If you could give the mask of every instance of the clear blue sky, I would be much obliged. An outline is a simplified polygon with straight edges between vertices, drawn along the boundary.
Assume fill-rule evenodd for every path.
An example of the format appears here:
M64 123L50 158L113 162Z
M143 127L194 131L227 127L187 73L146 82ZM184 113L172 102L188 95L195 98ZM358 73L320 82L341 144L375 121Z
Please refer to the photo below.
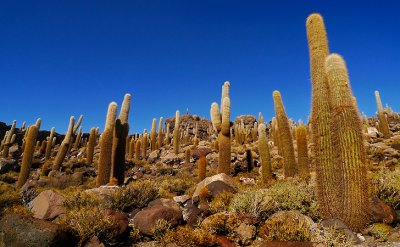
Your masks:
M360 110L372 115L376 110L374 90L379 89L383 101L399 111L400 55L400 1L330 1L326 0L228 1L207 0L195 1L142 0L138 1L40 1L1 1L0 3L0 72L1 98L0 121L11 123L14 118L18 121L18 126L24 121L33 124L37 117L42 117L42 129L49 129L55 125L57 132L65 132L70 115L84 115L83 127L86 132L92 127L99 126L103 131L108 102L115 101L120 105L125 93L132 93L131 113L129 119L132 132L150 129L152 118L173 116L178 108L184 114L187 107L190 113L209 118L209 109L213 101L220 102L221 88L224 81L231 80L231 119L238 115L263 113L267 120L273 116L272 90L280 90L289 118L306 120L310 111L311 91L305 21L309 13L318 12L324 16L331 52L337 52L344 56L348 66L353 92L356 96Z

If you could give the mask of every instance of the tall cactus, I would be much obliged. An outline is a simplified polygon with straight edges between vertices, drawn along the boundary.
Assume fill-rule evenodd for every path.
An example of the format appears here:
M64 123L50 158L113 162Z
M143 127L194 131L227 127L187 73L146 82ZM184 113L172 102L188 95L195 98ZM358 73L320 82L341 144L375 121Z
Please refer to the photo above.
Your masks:
M375 95L378 111L379 127L380 130L383 134L385 138L390 138L391 135L388 122L385 114L383 109L382 102L380 96L379 91L375 91Z
M205 156L201 156L197 162L198 170L198 174L200 182L201 181L205 179L206 177L207 164L208 164L207 158Z
M174 152L176 155L179 154L179 132L180 118L180 114L178 110L177 109L175 119L175 123L173 133L173 148Z
M158 133L157 140L158 144L158 148L161 148L163 145L163 126L162 128L163 121L163 117L160 117L159 122Z
M271 161L269 149L268 142L266 134L266 127L264 123L260 123L258 126L258 150L260 155L261 161L262 181L265 183L270 179L272 178L272 174Z
M88 142L86 151L87 153L86 163L87 165L91 165L93 163L94 151L96 143L97 135L97 129L93 127L93 128L90 129L89 141Z
M309 165L308 151L307 136L307 127L301 121L298 126L296 128L296 132L295 137L296 135L297 150L298 164L299 176L303 178L307 178L310 176Z
M317 188L317 196L324 218L330 218L337 214L334 211L338 208L337 205L340 192L336 189L340 186L335 174L338 174L338 167L335 165L330 121L331 119L331 107L328 100L328 85L325 73L325 60L328 55L328 44L324 22L322 16L316 13L310 15L307 19L306 24L309 52L311 73L312 91L312 105L311 122L312 128L311 137L313 145L313 162L316 168Z
M16 125L16 120L14 120L10 129L7 133L5 140L5 142L3 144L3 158L8 158L9 154L9 149L13 142L14 142L13 139L15 140L15 136L14 133Z
M117 110L117 105L115 102L111 102L108 107L107 115L106 120L104 132L102 133L100 143L100 154L98 164L97 186L105 185L109 182L110 178L111 167L112 157L113 135L116 118Z
M22 187L28 179L32 162L35 149L36 137L37 139L38 131L38 127L35 125L31 125L28 130L28 134L26 140L25 148L23 154L22 162L21 164L21 168L16 186L18 189Z
M230 176L231 170L230 166L231 164L231 146L230 123L230 105L229 90L230 84L229 82L225 82L222 88L222 100L221 108L222 114L221 116L217 103L212 103L210 113L212 122L214 129L218 132L219 154L218 169L218 173L224 173Z
M45 160L46 160L50 159L51 155L51 149L53 145L53 141L55 130L55 128L53 127L50 132L49 140L48 140L45 152Z
M340 168L341 173L340 186L338 189L341 193L340 201L342 205L338 212L337 217L346 223L352 230L362 230L369 222L369 198L367 178L366 155L366 151L363 143L362 124L355 104L352 95L346 66L342 57L336 54L330 54L326 60L326 73L329 84L329 89L330 93L329 98L333 111L332 115L331 128L333 132L333 140L335 153L336 163Z
M71 142L72 142L72 138L73 128L75 120L74 116L71 116L70 119L68 129L64 138L60 146L53 164L52 170L58 170L60 167L68 151L68 148Z
M115 123L113 140L112 149L111 170L111 174L110 179L115 178L119 186L124 183L125 175L125 162L126 142L126 138L129 132L129 126L128 121L130 108L131 94L125 94L120 113L118 118Z
M150 135L150 139L151 151L152 151L156 150L157 136L157 129L156 131L157 126L157 122L156 118L153 118L151 131Z
M273 93L273 98L276 116L278 126L279 130L280 141L282 142L282 152L284 167L284 173L285 177L294 177L297 173L296 162L295 158L294 151L292 136L289 124L284 107L281 97L280 92L275 90Z

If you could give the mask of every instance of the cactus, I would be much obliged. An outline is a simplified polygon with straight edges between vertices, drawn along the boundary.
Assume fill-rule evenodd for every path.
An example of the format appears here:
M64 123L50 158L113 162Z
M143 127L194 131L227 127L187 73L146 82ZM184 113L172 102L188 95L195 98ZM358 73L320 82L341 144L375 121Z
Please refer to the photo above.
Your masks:
M135 143L135 153L134 151L135 158L136 160L140 160L140 156L141 152L140 147L141 149L141 142L139 138Z
M89 140L87 146L87 154L86 163L88 166L92 164L93 163L94 151L96 144L97 135L97 131L94 127L90 129L90 131Z
M274 145L276 146L278 150L278 154L282 156L282 152L283 147L282 147L280 139L279 130L277 122L276 117L273 117L271 123L271 131Z
M157 125L156 120L157 122L156 118L153 118L151 131L150 134L150 138L151 142L150 140L151 151L157 150L156 149L157 136L156 129Z
M369 198L367 178L366 155L366 151L363 142L362 126L356 105L353 100L345 62L342 57L336 54L330 54L326 60L326 73L329 84L329 89L330 93L329 98L333 112L332 114L331 129L333 132L333 140L336 163L340 168L340 187L336 188L341 192L341 196L339 200L342 204L338 211L337 217L353 230L362 230L369 222Z
M258 143L258 150L260 155L261 161L261 169L262 179L263 183L265 183L270 179L272 178L272 174L271 161L269 149L268 142L266 134L266 127L264 123L260 123L258 126L258 134L259 138Z
M276 118L279 130L280 141L282 142L282 151L284 166L284 173L285 177L294 177L297 173L296 164L293 145L292 136L289 124L279 91L274 91L273 96Z
M68 148L71 142L73 129L75 119L72 115L70 118L69 126L63 141L62 142L60 146L53 164L52 170L58 170L60 167L68 151Z
M28 134L26 140L25 149L23 153L22 163L21 164L21 168L16 186L17 189L21 188L25 183L27 180L29 176L31 166L33 158L35 145L37 136L38 134L38 127L35 125L31 125L28 130Z
M98 164L97 186L105 185L110 181L110 176L112 157L113 135L116 118L117 110L117 105L115 102L111 102L108 107L107 115L106 120L104 131L101 136L100 145L100 152Z
M38 129L39 130L41 126L41 120L42 122L41 118L39 118L37 119L35 124Z
M162 128L163 121L163 117L160 117L159 122L158 133L157 140L158 144L158 148L161 148L163 145L163 126Z
M168 123L166 127L165 143L167 145L169 145L171 143L170 134L170 124Z
M135 151L135 139L132 137L130 141L129 146L128 159L131 160L133 159Z
M120 113L118 118L115 123L114 130L113 142L112 146L111 169L110 179L115 178L119 186L124 183L125 175L125 162L126 140L127 136L129 132L129 126L128 121L130 108L131 94L125 94Z
M185 152L185 163L190 163L191 156L191 152L190 149L186 149Z
M3 158L8 158L9 154L9 149L11 145L12 145L14 141L12 139L16 140L15 139L15 135L14 133L16 125L16 120L14 120L9 131L8 130L3 144ZM14 139L13 137L14 135Z
M177 155L179 152L179 132L180 118L180 114L178 110L177 109L175 119L175 123L173 133L173 149L175 154Z
M146 159L147 157L148 140L148 135L145 129L144 132L142 136L142 159Z
M388 122L385 114L383 108L380 96L379 91L375 91L375 96L378 109L378 113L377 113L379 121L379 129L383 134L385 139L386 138L390 138L391 135Z
M46 148L48 140L43 140L41 143L39 150L39 153L42 155L46 154L45 153Z
M306 24L310 58L312 90L311 137L313 145L313 163L316 168L317 188L317 197L324 218L330 218L337 214L333 211L339 208L335 205L338 203L337 199L340 193L337 189L340 185L335 174L338 174L338 169L335 165L331 129L330 123L331 117L331 107L328 100L328 84L326 80L325 69L325 60L328 55L328 45L323 18L318 14L311 14L307 19Z
M197 162L198 168L198 172L199 180L201 181L205 179L206 177L206 171L208 162L206 157L205 156L201 156Z
M308 151L307 136L307 127L301 122L300 122L296 129L296 137L297 149L297 153L299 176L303 178L307 178L310 176L309 165Z
M50 132L49 140L48 141L46 146L45 155L45 160L46 160L50 159L51 153L51 149L53 144L53 140L55 131L55 128L53 127Z
M77 150L79 149L80 141L81 143L82 133L82 127L80 127L78 133L77 137L76 135L75 141L73 147L76 151Z

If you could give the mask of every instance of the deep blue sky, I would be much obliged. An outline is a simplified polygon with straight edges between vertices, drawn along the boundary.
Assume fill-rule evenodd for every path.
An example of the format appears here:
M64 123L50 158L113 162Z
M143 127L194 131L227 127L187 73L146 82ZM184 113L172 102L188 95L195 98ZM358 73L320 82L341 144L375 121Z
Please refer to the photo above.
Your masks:
M399 111L400 53L400 1L333 1L323 0L229 1L206 0L194 1L143 0L139 1L7 1L1 0L0 5L0 58L1 108L0 121L10 123L15 118L19 125L25 120L31 125L38 117L42 117L42 129L49 129L55 125L57 132L65 132L70 115L84 115L83 127L85 131L94 126L99 126L103 131L108 102L115 101L120 105L126 91L132 94L132 101L130 118L131 132L150 129L152 118L173 116L178 108L183 115L188 107L190 113L209 118L209 109L213 101L220 102L221 88L224 81L231 80L231 119L238 115L249 114L257 115L260 110L268 121L273 115L272 90L281 91L288 117L306 120L310 111L311 91L305 21L309 13L318 12L324 16L331 51L343 55L347 63L353 91L357 98L360 110L372 115L376 110L374 90L380 91L383 102Z

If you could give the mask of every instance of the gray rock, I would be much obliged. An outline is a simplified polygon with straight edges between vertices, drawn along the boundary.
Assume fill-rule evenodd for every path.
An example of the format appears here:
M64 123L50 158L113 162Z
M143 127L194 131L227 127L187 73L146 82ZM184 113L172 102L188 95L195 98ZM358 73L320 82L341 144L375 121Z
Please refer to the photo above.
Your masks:
M34 215L32 215L36 218L41 219L53 219L61 214L65 214L65 209L62 205L65 200L65 198L60 194L52 190L46 190L42 192L39 195L31 201L31 210Z
M8 159L0 158L0 174L4 174L10 171L19 171L18 161L12 159Z
M232 192L234 193L238 191L238 189L236 185L234 180L229 176L223 173L219 173L221 174L213 175L215 176L205 178L204 180L197 184L196 189L192 197L192 200L196 202L199 200L199 193L203 188L207 188L209 192L210 192L212 196L215 196L220 193L225 192Z

